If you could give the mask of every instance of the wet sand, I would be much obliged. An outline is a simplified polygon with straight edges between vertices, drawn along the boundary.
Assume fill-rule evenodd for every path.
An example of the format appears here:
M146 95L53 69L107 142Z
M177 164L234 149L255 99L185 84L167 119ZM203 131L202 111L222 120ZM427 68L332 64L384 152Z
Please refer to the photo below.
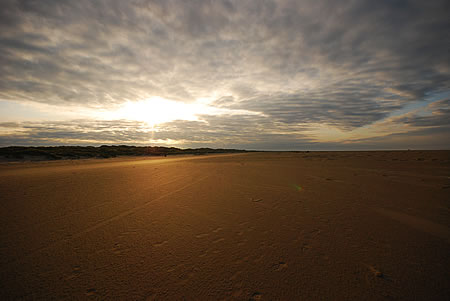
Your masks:
M21 299L200 300L448 300L450 291L450 151L405 151L401 152L347 152L261 153L145 159L137 158L6 164L0 165L0 296L2 300Z

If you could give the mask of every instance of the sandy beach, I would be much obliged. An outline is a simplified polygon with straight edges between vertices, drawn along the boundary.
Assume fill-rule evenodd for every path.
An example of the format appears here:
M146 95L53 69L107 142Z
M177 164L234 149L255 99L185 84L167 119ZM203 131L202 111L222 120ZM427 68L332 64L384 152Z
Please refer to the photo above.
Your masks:
M449 300L450 290L450 151L386 151L382 152L329 152L257 153L157 158L126 158L1 164L0 169L0 299L5 300L23 299L124 300Z

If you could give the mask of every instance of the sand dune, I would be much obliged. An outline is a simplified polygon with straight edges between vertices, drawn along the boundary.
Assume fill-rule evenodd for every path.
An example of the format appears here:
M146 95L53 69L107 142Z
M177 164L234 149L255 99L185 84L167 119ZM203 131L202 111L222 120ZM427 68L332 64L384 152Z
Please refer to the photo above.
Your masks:
M450 290L450 151L405 152L347 152L261 153L149 159L136 158L8 164L0 165L0 267L0 299L41 299L212 300L448 300Z

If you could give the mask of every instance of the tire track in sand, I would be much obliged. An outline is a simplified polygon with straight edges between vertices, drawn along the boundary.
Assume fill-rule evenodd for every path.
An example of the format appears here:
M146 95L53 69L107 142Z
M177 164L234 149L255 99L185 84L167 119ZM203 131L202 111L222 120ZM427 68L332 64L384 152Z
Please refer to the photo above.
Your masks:
M445 226L423 218L414 216L401 212L379 207L375 207L374 211L383 216L406 225L416 230L432 235L445 241L450 245L450 229Z
M194 182L185 185L177 189L162 195L156 198L151 200L131 209L125 211L117 215L97 223L94 225L89 227L84 230L74 234L71 237L59 240L37 249L25 255L21 258L13 261L7 262L4 264L13 264L17 262L25 259L34 255L38 253L52 248L62 243L65 243L72 240L80 237L88 233L98 229L114 221L119 220L132 214L154 202L162 199L177 193L189 187L199 183L211 176L207 175Z
M0 233L0 238L8 240L11 236L15 236L20 235L25 232L35 227L39 226L43 226L51 223L56 220L65 219L73 216L93 209L100 208L109 204L113 201L109 200L81 209L71 211L65 214L57 215L48 218L47 220L26 225L25 228L21 229L17 231L8 233L2 237ZM184 178L184 176L180 176L170 180L164 183L158 186L165 186L170 185ZM140 194L144 193L152 188L151 187L140 191ZM135 196L139 193L135 193L127 196L130 198Z

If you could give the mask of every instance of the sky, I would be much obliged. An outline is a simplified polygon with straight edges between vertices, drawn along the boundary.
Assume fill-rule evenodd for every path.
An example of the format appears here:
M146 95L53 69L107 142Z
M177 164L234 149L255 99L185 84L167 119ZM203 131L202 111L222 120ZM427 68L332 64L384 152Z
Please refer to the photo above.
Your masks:
M254 149L259 150L347 150L404 149L450 149L450 2L446 0L413 1L393 0L367 0L339 1L331 0L279 1L259 0L195 1L49 0L29 1L1 0L0 5L0 146L83 145L115 144Z

